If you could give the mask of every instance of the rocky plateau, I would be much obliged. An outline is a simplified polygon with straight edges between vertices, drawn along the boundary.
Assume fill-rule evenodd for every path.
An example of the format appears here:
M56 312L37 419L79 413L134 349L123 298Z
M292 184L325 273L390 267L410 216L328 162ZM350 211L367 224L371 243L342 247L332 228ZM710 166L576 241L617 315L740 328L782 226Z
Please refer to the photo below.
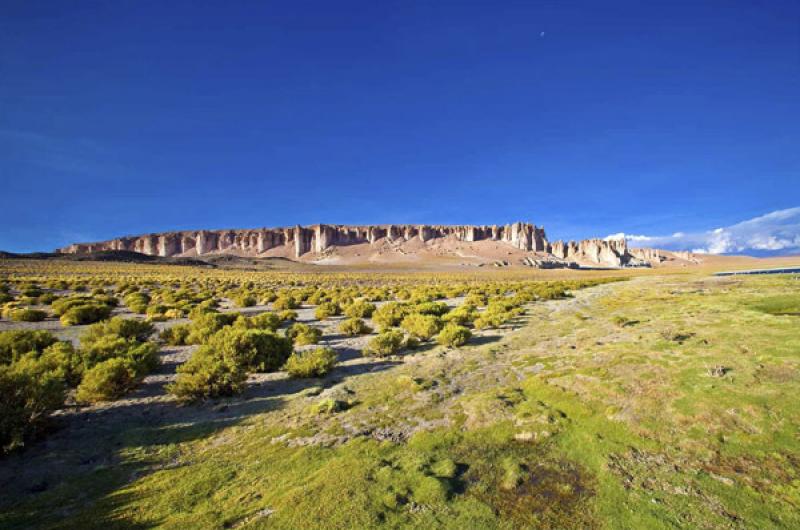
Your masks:
M629 248L624 240L591 239L580 241L548 241L544 228L529 223L517 222L504 225L420 225L400 224L355 226L323 224L276 228L182 231L129 236L93 243L75 243L56 250L65 254L85 254L106 251L132 251L151 256L172 257L198 257L223 254L247 257L283 257L300 261L333 264L345 264L361 262L386 262L452 258L470 264L520 265L541 268L614 267L643 267L656 266L665 261L678 260L689 262L697 258L688 254L684 256L649 248Z

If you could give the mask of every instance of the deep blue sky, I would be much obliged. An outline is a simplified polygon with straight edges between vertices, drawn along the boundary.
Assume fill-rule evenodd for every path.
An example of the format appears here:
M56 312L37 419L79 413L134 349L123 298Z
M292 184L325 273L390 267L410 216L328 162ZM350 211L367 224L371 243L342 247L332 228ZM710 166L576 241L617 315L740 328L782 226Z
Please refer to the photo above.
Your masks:
M800 205L800 2L714 2L523 2L299 1L271 2L3 1L0 10L0 249L22 251L48 249L70 242L173 229L275 226L320 223L502 223L521 219L544 225L552 238L581 238L612 233L668 234L678 230L701 231Z

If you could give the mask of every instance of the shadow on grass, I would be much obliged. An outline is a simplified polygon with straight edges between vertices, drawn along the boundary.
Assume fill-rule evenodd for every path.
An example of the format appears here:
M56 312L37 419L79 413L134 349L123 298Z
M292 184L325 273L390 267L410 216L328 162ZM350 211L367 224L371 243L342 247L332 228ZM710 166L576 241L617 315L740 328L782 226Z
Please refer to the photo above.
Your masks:
M169 360L127 400L85 410L74 409L53 420L57 428L47 437L23 450L0 460L0 528L149 528L159 525L157 520L138 525L125 520L125 509L134 499L125 487L150 473L191 465L182 458L178 445L211 437L223 429L239 424L252 416L282 409L291 395L313 386L325 389L363 374L389 369L402 361L386 360L339 366L324 378L292 379L277 373L275 379L251 382L241 396L195 404L183 405L164 396L165 375L171 375L179 363ZM174 349L165 349L164 356L174 353Z

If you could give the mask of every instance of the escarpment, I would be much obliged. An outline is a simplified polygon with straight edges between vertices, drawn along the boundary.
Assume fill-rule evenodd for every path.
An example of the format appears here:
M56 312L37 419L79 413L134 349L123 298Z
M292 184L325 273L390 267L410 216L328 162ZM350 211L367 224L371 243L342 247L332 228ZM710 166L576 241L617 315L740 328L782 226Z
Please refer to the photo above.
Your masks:
M645 252L651 249L628 249L624 240L607 240L594 239L577 242L549 242L543 228L529 223L517 222L504 225L417 225L403 224L350 226L323 224L276 228L183 231L147 234L91 243L77 243L58 249L60 253L84 254L102 251L133 251L148 255L166 257L182 257L224 254L252 257L266 257L271 256L316 261L337 252L344 255L350 248L356 257L373 252L391 257L392 250L406 256L427 253L480 256L480 252L517 254L521 264L532 266L573 266L577 264L614 267L647 265L658 259L657 251ZM402 250L405 244L411 250Z

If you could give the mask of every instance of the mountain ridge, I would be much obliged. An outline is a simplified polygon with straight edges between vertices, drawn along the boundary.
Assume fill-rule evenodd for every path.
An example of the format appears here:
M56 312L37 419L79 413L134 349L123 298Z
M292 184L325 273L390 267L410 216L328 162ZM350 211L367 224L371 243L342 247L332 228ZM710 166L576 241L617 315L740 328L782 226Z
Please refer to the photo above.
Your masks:
M385 261L455 257L545 268L586 266L623 267L653 266L668 257L659 250L629 248L624 239L590 239L579 241L549 241L544 228L531 223L519 221L502 225L453 225L397 224L356 225L324 224L270 228L168 231L121 237L98 242L76 243L55 250L62 254L85 254L102 251L131 251L151 256L170 257L200 257L208 255L227 254L245 257L284 257L301 261L333 263L360 261ZM680 258L690 260L688 253Z

